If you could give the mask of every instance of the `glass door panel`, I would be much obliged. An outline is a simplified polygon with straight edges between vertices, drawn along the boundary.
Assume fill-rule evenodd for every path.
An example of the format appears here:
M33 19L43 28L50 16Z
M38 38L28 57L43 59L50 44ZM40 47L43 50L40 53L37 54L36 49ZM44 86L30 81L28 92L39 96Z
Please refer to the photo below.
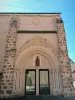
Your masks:
M45 69L40 69L39 72L39 93L42 94L49 94L50 93L49 80L49 70Z
M29 95L33 94L36 94L36 71L34 70L26 70L26 81L25 90L26 88L25 92L27 95L31 94Z

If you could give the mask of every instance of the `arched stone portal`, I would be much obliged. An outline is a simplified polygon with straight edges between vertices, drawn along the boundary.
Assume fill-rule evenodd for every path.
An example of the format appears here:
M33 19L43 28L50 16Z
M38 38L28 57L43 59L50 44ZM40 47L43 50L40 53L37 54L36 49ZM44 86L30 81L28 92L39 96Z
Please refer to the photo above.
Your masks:
M60 84L61 80L60 73L59 69L60 70L59 66L58 57L55 50L53 50L52 45L49 44L46 39L44 39L40 37L34 37L34 38L30 40L31 41L25 43L20 49L17 53L15 66L14 75L14 84L13 93L17 93L26 94L25 92L27 91L25 91L26 87L26 73L25 75L26 70L34 70L36 71L35 75L36 73L36 79L35 86L36 90L34 91L36 91L36 95L39 95L40 91L39 84L40 86L39 78L40 80L40 75L41 75L43 80L44 80L43 78L44 74L42 77L40 69L41 71L42 69L42 72L46 73L48 70L48 76L48 80L50 91L49 93L55 95L60 93L61 91L61 82ZM40 66L37 66L36 68L35 63L35 59L38 55L40 59ZM46 77L47 77L46 75L45 77ZM45 78L46 80L47 78Z

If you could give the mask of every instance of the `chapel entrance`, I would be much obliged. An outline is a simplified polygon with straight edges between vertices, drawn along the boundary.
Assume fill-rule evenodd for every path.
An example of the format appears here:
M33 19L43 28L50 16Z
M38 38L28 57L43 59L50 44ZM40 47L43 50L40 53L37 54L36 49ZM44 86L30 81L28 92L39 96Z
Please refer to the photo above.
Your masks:
M25 76L25 95L36 95L38 90L39 95L40 94L50 94L50 89L49 76L49 70L47 69L37 69L39 70L35 69L26 69L25 74L26 78Z

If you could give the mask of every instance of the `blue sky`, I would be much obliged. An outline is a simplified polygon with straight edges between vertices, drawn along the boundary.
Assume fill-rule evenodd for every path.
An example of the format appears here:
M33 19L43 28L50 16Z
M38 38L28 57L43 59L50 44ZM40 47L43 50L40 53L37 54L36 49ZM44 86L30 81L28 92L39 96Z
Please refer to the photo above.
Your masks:
M1 0L0 3L0 12L60 12L62 13L61 16L64 22L64 25L66 33L67 44L69 56L75 63L75 0Z

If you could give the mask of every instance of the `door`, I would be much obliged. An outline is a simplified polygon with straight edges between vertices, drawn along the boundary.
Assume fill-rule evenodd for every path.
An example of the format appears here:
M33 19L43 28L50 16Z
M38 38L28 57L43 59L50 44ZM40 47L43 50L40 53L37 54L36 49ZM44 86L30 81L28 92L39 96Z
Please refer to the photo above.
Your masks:
M30 69L32 70L28 69L30 70L26 70L26 75L25 88L25 94L28 95L35 95L36 93L36 70L32 69L34 70Z
M39 93L38 94L50 94L49 71L48 69L38 69L38 71L36 71L36 69L28 69L28 70L26 70L26 77L25 77L26 79L25 79L25 93L26 95L36 95L37 92L36 91L39 90ZM38 82L36 83L36 81ZM38 84L36 85L36 84ZM38 89L36 90L36 89ZM37 73L36 73L37 72ZM39 77L39 78L38 77ZM38 79L38 80L37 80ZM38 85L38 86L37 85ZM39 88L38 88L39 87Z
M50 89L49 76L49 70L47 69L40 69L39 72L39 94L50 94Z

